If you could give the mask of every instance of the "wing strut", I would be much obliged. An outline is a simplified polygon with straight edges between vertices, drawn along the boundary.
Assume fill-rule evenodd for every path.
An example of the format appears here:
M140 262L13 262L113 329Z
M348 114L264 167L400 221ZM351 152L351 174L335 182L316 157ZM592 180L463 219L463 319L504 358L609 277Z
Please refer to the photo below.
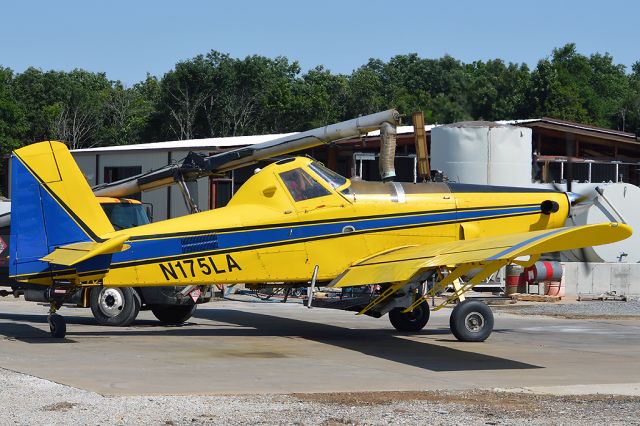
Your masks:
M455 290L451 296L437 306L431 310L436 311L449 304L455 300L460 298L463 294L471 289L476 285L504 266L511 262L508 258L494 261L484 265L483 269L476 274L471 280L460 287L456 286ZM407 308L403 310L403 313L410 312L436 294L461 277L475 267L483 265L475 263L466 263L461 265L450 271L448 275L431 289L418 298Z
M398 290L406 285L408 283L403 281L404 282L397 282L392 284L384 291L357 314L357 315L361 315L365 313L389 297L393 294Z

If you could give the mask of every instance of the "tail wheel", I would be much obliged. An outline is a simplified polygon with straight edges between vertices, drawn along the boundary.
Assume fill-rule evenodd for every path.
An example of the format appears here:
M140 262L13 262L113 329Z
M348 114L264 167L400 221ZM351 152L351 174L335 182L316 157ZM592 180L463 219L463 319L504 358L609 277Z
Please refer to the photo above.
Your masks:
M133 288L129 287L115 288L117 287L95 287L91 289L90 299L91 301L91 309L94 317L100 325L119 326L128 326L134 321L138 314L141 306L140 300Z
M412 311L405 313L401 312L407 308L395 308L389 312L389 319L391 323L398 331L407 332L417 332L423 329L428 322L430 315L429 307L427 302L425 300Z
M61 316L56 314L51 314L48 318L50 329L51 336L54 338L64 338L66 334L66 323L65 319Z
M494 318L491 309L483 302L472 300L465 300L457 305L453 310L450 317L450 328L455 337L460 341L471 342L481 342L487 339L493 330L494 322Z
M150 307L154 315L157 319L166 324L178 325L183 323L190 319L197 308L196 304L191 305L154 305Z

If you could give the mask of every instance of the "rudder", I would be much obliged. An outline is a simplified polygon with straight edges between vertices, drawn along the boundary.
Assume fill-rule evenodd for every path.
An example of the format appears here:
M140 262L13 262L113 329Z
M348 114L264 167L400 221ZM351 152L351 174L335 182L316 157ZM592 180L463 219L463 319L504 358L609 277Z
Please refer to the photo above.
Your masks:
M34 279L40 276L44 278L51 276L50 263L39 260L61 246L81 242L103 242L102 236L114 230L91 190L85 178L65 145L60 142L49 141L34 144L14 151L11 160L12 215L11 222L10 275L17 278Z

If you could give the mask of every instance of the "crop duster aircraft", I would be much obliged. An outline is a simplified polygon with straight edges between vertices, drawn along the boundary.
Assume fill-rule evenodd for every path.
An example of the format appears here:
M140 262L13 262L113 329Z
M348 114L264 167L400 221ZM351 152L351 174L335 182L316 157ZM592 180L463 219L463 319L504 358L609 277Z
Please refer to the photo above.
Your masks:
M309 298L308 306L322 306L348 310L377 317L388 313L392 325L400 331L418 332L430 319L427 298L453 283L456 292L435 309L456 301L450 320L451 331L461 341L485 341L494 327L491 310L482 302L462 298L465 292L500 268L513 262L529 266L543 253L616 242L631 235L631 228L618 222L567 228L563 226L571 208L570 194L549 190L443 183L409 183L350 181L308 157L286 158L266 166L243 184L225 207L118 231L110 224L76 163L63 143L47 141L17 149L12 156L13 213L11 230L10 275L19 281L48 286L51 302L48 319L53 337L65 337L66 323L56 312L67 296L83 286L191 286L218 284L281 282L289 284L311 281L311 289L318 281L335 288L351 288L377 284L375 293L325 300ZM390 110L292 136L287 139L215 155L196 161L207 174L249 164L259 159L325 143L397 123L397 112ZM424 286L425 281L437 273L440 279L432 288ZM144 181L127 183L136 193ZM456 279L471 276L463 286Z

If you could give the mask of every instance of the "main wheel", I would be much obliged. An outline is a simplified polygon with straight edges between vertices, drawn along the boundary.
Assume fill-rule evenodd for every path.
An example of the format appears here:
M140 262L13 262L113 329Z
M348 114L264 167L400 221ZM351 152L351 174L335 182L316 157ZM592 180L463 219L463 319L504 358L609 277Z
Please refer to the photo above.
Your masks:
M494 324L494 319L491 309L483 302L472 300L465 300L457 305L453 310L450 317L450 328L455 337L460 341L471 342L481 342L487 339L492 332Z
M94 317L100 325L117 326L128 326L134 321L138 314L141 306L140 301L133 288L127 287L118 288L116 287L93 287L90 295L91 309Z
M183 323L190 319L197 308L196 304L191 305L155 305L151 306L152 313L156 316L157 319L166 324L178 325Z
M391 323L398 331L407 332L417 332L423 329L427 323L430 317L430 310L427 302L424 301L416 307L413 311L405 313L401 312L407 308L395 308L389 312L389 319Z
M61 316L56 314L51 314L48 318L50 329L51 336L54 338L64 338L66 334L66 323L65 319Z

